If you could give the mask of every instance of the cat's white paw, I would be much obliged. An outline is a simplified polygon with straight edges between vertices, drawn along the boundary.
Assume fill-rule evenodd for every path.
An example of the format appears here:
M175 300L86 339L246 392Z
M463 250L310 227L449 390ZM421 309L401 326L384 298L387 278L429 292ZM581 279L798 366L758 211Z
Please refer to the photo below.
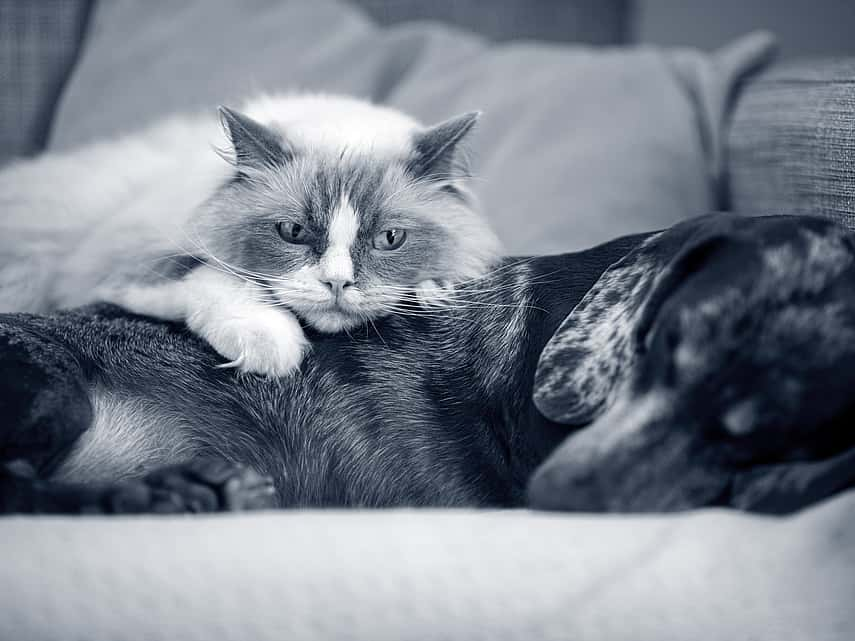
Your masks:
M229 360L219 367L233 367L244 373L251 373L274 377L287 377L298 369L309 344L296 318L287 311L279 309L260 309L250 316L222 319L195 328L188 319L188 326L205 338L216 351Z
M415 294L417 299L422 306L427 308L432 307L441 307L450 303L453 292L453 284L449 281L439 281L430 279L419 282L415 289Z

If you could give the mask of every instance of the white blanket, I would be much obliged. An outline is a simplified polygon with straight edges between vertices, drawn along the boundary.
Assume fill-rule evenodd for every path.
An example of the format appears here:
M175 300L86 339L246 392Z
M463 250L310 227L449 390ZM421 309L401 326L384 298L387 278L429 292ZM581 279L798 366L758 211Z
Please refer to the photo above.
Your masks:
M303 511L198 517L54 518L16 517L0 519L0 639L172 640L397 639L511 639L636 640L769 639L852 640L855 622L855 490L791 518L765 518L716 509L671 516L605 516L548 514L523 511Z

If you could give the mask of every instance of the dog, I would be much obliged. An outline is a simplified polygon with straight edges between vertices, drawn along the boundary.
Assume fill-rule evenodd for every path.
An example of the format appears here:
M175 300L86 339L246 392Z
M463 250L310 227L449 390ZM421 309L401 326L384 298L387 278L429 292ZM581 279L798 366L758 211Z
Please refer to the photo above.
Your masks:
M833 223L805 217L746 218L713 214L685 222L666 231L625 237L579 253L508 260L484 279L458 293L455 305L391 316L348 336L312 335L313 350L296 378L273 380L216 368L217 354L182 328L100 305L43 316L0 315L0 511L80 513L177 512L313 506L529 506L548 509L603 511L672 511L716 504L772 512L792 511L854 484L855 447L849 390L855 381L855 245L849 232Z

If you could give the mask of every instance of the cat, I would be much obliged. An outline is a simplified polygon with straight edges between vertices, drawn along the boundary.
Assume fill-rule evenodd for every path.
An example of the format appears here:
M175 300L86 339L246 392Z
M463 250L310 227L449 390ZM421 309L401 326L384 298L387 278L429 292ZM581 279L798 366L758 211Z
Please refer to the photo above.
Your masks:
M481 277L500 254L500 242L480 213L465 181L469 173L460 146L480 117L473 111L427 128L397 110L342 96L286 94L261 97L248 102L241 111L220 107L221 123L229 141L220 159L211 148L212 118L173 119L122 140L96 144L34 171L21 182L41 185L86 168L62 208L74 214L90 189L111 192L97 208L118 210L103 216L109 219L65 257L51 307L75 306L97 299L116 303L132 312L184 323L229 361L222 366L277 377L294 373L309 347L301 322L325 333L348 331L388 314L405 311L410 304L433 305L453 297L453 284ZM4 269L0 285L10 285L9 269ZM32 286L25 269L16 279ZM14 308L0 304L5 311L46 311Z

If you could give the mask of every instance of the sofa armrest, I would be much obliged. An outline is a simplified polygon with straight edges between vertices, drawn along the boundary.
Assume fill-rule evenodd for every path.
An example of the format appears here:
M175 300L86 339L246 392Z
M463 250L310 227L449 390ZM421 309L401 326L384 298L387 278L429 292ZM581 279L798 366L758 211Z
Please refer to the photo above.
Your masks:
M740 213L812 214L840 221L855 230L855 57L836 60L805 60L779 65L752 80L741 93L732 120L727 144L730 209Z
M55 107L67 78L73 67L83 40L92 0L40 0L36 2L0 2L0 164L17 156L32 154L42 149L47 138Z

